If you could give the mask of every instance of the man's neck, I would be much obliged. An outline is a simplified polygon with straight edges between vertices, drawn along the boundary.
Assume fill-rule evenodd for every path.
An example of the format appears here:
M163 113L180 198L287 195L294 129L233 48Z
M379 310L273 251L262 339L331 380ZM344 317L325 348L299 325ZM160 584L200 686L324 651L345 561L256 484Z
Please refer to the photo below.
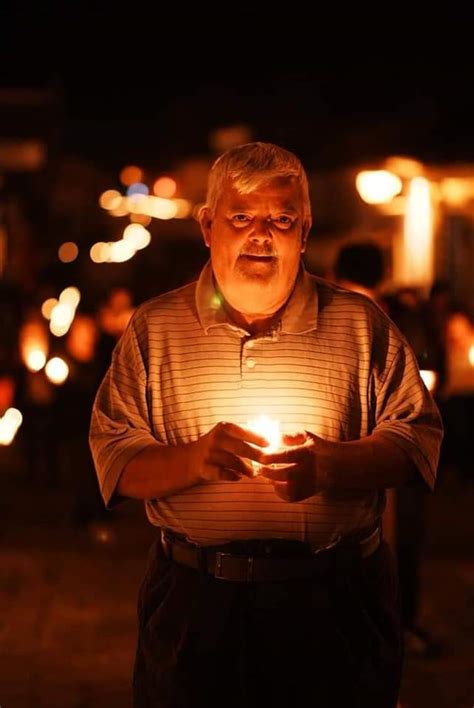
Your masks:
M234 309L229 303L225 302L225 308L230 318L233 322L253 335L261 334L272 329L279 320L284 306L274 313L267 315L250 315L242 313Z

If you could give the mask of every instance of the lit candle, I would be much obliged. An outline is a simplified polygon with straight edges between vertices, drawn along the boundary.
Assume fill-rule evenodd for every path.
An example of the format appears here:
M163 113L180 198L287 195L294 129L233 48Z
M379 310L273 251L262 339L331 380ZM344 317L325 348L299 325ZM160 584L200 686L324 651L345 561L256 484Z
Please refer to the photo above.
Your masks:
M268 452L275 452L282 444L280 428L280 422L265 415L262 414L257 418L252 419L247 422L247 427L254 432L263 437L269 442L269 446L264 449Z
M280 422L265 415L262 414L256 418L248 420L247 427L254 432L263 437L268 441L269 445L264 448L265 452L274 452L282 446L282 438L280 430ZM259 467L259 463L252 461L252 465L254 469L255 476L258 476Z

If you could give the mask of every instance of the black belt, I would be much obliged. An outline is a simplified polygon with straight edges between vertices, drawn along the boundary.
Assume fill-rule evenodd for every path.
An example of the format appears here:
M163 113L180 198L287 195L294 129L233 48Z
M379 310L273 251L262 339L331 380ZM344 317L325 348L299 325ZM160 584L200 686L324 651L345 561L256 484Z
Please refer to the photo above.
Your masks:
M374 553L381 543L381 529L378 527L361 539L351 538L344 539L327 548L313 551L304 544L300 544L296 553L285 553L284 549L276 553L272 540L268 542L269 552L238 553L233 550L236 544L229 544L222 546L201 546L176 537L172 532L162 529L161 536L162 546L167 558L178 564L187 566L212 575L216 578L236 582L272 582L290 580L300 580L327 574L334 563L335 557L341 553L347 557L363 559ZM265 550L265 541L259 541L257 546Z

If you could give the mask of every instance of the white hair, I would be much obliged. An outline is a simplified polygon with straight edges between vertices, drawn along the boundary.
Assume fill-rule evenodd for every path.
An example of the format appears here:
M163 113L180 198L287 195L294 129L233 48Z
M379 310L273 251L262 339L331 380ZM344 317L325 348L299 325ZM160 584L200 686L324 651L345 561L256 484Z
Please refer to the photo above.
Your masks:
M295 178L301 189L304 200L304 220L311 219L311 206L310 202L307 175L299 158L291 152L274 144L261 142L253 142L230 149L221 155L214 163L209 173L206 203L201 209L208 211L213 217L219 199L229 182L242 194L247 194L254 191L263 184L279 177Z

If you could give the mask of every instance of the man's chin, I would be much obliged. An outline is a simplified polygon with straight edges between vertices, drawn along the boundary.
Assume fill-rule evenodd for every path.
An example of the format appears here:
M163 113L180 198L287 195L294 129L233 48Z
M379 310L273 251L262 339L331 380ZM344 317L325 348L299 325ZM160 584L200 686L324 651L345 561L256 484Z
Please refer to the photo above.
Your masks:
M262 277L269 278L276 274L277 266L276 258L262 259L264 258L259 259L241 258L236 265L236 272L239 277L252 279L254 278L261 279Z

